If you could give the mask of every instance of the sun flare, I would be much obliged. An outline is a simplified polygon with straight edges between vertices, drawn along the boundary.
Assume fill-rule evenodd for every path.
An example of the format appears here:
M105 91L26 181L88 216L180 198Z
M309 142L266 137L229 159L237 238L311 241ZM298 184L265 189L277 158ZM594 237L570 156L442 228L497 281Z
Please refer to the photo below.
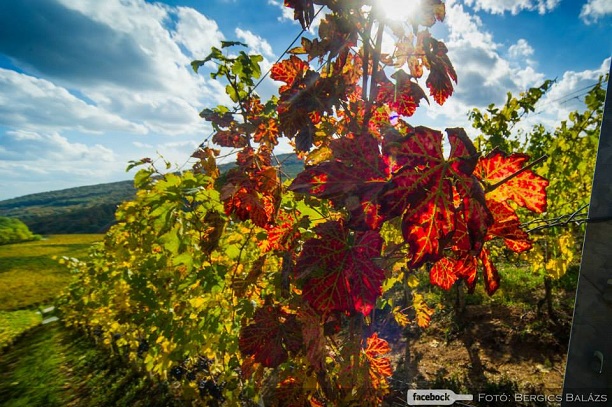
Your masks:
M389 19L400 21L410 19L417 11L420 5L420 0L375 0L375 7L383 13Z

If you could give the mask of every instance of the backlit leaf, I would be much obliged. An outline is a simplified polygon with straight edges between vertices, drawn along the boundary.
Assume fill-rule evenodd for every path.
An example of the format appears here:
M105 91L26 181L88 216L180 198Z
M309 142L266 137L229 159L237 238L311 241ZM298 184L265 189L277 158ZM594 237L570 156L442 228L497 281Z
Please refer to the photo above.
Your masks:
M424 300L423 295L418 293L413 293L413 307L415 311L416 317L417 325L422 328L426 328L429 326L431 318L434 312L434 310L428 306Z
M426 82L431 94L436 102L441 105L453 94L453 86L452 81L457 82L457 75L447 55L448 51L444 43L429 37L424 40L425 53L428 59L430 72Z
M310 305L321 314L327 314L333 311L358 312L368 316L381 292L381 288L384 277L384 271L375 264L374 259L380 257L383 242L378 232L373 231L359 232L350 232L342 221L329 221L316 227L315 231L319 237L306 240L295 267L297 278L304 280L303 291L303 296Z
M449 290L454 284L458 279L456 272L457 265L455 260L450 258L442 258L434 264L430 271L430 280L431 284L436 285L440 287L445 290Z
M254 356L254 362L260 363L266 367L275 367L286 361L288 357L288 352L295 352L300 348L302 339L301 331L301 327L295 316L284 311L280 307L268 305L256 310L254 316L252 323L242 328L240 334L239 343L240 351L245 355L250 355Z
M376 332L367 339L367 344L364 350L369 366L369 374L373 387L378 389L387 384L387 378L393 374L390 358L383 356L391 352L391 348L386 340L379 338Z
M405 116L413 116L422 99L426 99L425 93L417 83L411 80L409 76L403 71L399 69L393 76L396 80L395 84L388 80L379 82L379 89L377 99L379 102L388 104L394 110L399 114Z
M308 69L308 64L299 58L291 54L290 58L279 62L273 65L270 73L270 77L275 80L281 81L287 84L278 89L281 94L292 87L296 80L301 79Z
M476 175L488 185L494 185L521 171L520 173L497 187L493 190L487 191L486 197L490 200L494 200L500 202L505 202L510 199L519 205L537 213L545 212L547 204L546 195L547 180L530 170L522 170L530 158L525 154L516 153L509 155L495 150L479 161L476 171Z
M308 168L297 176L289 188L293 191L330 199L338 205L344 205L349 211L351 215L348 225L355 229L376 229L384 220L380 211L380 205L377 201L377 197L385 186L387 176L386 167L378 151L378 142L368 134L351 138L344 138L332 141L330 147L334 154L334 159Z
M527 232L522 229L520 221L515 211L508 204L491 200L487 204L493 215L494 223L488 230L490 240L495 237L502 238L507 247L511 250L518 253L528 250L532 247L532 243Z

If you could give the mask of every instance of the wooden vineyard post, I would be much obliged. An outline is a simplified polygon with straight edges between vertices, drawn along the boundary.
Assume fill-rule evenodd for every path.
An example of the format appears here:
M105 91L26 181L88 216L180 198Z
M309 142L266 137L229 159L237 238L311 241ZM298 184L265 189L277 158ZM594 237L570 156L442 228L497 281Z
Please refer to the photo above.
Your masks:
M608 84L592 188L592 194L589 209L589 223L587 224L579 276L564 382L562 406L594 405L605 406L612 406L612 91Z

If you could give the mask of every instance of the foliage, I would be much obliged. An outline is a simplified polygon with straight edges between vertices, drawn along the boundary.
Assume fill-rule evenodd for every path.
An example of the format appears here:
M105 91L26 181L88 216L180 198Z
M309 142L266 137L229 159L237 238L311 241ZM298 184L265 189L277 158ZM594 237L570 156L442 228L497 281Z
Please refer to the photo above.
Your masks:
M30 241L40 239L40 236L33 234L23 222L18 219L14 218L0 217L0 245Z
M395 320L426 327L433 312L422 294L413 289L416 271L429 264L431 283L446 289L463 280L472 291L481 273L489 296L499 288L499 277L487 247L499 239L512 251L523 252L532 246L520 224L517 209L539 213L546 209L546 180L531 171L526 155L493 151L482 157L462 128L447 128L445 133L406 122L427 95L418 80L424 80L430 96L441 105L451 96L457 77L444 44L430 36L429 27L444 19L444 6L439 0L427 0L413 19L402 24L390 22L366 1L316 1L329 10L313 40L306 38L271 69L271 78L280 82L279 96L264 103L255 92L255 80L261 77L260 57L233 50L245 44L225 41L202 60L192 62L193 70L211 69L211 77L224 81L234 109L223 106L205 109L199 114L213 125L213 143L236 152L236 167L221 175L215 161L220 151L203 145L193 155L197 160L191 171L163 173L150 158L131 163L130 167L145 166L135 175L136 199L122 205L104 243L84 261L70 260L69 264L81 278L64 300L64 320L87 331L100 341L153 374L172 382L177 392L210 405L239 405L247 400L273 405L378 405L388 392L392 371L389 342L373 329L374 308L390 306ZM293 181L284 181L273 151L280 137L287 137L307 166ZM285 1L305 29L314 17L314 2ZM398 304L384 295L399 285L410 289L410 303ZM388 25L398 48L391 56L380 51ZM443 152L444 139L452 146L448 155Z
M557 279L564 275L569 267L580 260L580 246L584 233L585 211L589 203L600 129L602 121L605 96L604 84L608 81L608 77L600 77L598 83L589 90L585 97L585 111L574 111L554 129L550 130L539 124L527 131L518 131L513 135L511 131L527 113L534 112L536 104L553 83L546 80L540 87L530 89L516 98L509 94L505 105L501 107L490 106L484 114L475 109L470 114L473 126L482 132L478 141L485 150L500 148L511 147L535 157L542 157L543 161L534 171L541 176L550 180L548 188L548 204L545 217L535 218L526 213L525 220L526 229L537 235L533 252L530 256L530 261L535 272L541 273L548 278Z

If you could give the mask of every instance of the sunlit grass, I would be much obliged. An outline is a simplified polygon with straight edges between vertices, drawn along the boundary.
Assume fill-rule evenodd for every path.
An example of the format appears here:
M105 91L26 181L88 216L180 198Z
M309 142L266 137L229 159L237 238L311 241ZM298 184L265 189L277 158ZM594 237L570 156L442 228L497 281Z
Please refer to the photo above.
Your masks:
M177 404L164 384L154 383L128 367L120 360L96 348L87 338L70 333L57 324L38 327L30 332L6 353L0 356L0 399L3 407L20 407L43 406L47 407L80 406L173 406Z
M11 344L15 339L25 331L39 324L42 320L41 314L33 310L17 310L19 311L5 312L0 312L0 350Z
M0 246L0 311L6 311L26 308L45 304L57 297L70 281L72 277L66 268L58 263L54 256L84 257L92 243L102 240L102 235L54 235L38 241Z

